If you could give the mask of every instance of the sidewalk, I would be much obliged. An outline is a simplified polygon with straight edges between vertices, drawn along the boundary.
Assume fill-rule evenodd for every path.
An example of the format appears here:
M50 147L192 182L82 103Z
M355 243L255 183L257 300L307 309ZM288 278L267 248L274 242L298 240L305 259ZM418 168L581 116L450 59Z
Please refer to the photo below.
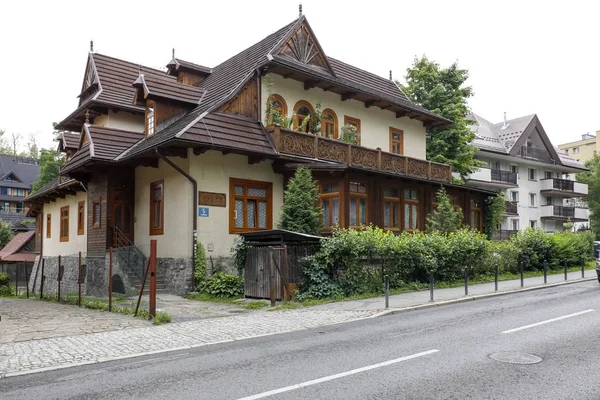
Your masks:
M547 275L547 282L545 286L543 276L524 279L524 287L521 288L520 279L503 281L498 282L498 289L496 293L494 282L474 285L469 285L469 293L466 297L464 286L452 288L434 289L434 303L430 302L430 293L429 289L389 296L389 308L391 312L409 309L415 307L422 308L455 302L459 302L505 294L536 288L541 288L565 283L564 274ZM385 297L381 297L324 304L313 307L316 309L334 311L379 310L385 310ZM566 283L572 283L598 279L595 270L586 270L583 280L580 271L568 273Z

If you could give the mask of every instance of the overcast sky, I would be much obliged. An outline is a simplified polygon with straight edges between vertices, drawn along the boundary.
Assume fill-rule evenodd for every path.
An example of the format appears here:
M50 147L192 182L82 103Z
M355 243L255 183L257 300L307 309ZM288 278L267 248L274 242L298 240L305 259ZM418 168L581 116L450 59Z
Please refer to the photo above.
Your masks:
M510 119L536 113L554 144L577 140L585 133L600 130L600 102L598 6L591 1L556 2L523 0L483 1L440 0L398 1L341 1L303 0L303 10L326 54L385 77L391 68L395 79L401 79L415 56L425 55L445 66L457 60L460 66L470 71L469 83L476 94L470 101L472 110L492 122L501 122L504 110ZM44 147L52 146L52 122L61 120L76 108L91 38L96 52L161 69L171 59L171 49L175 47L177 57L212 67L294 20L298 14L298 1L283 0L225 1L130 1L72 2L55 1L1 1L0 8L0 129L21 134L37 133Z

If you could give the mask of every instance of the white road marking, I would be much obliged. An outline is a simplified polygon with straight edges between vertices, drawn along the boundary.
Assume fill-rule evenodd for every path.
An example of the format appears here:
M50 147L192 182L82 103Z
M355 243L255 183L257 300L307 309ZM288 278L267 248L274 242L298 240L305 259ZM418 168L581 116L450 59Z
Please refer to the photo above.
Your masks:
M287 392L309 386L333 380L352 375L402 362L438 352L440 350L433 349L427 351L379 363L344 372L328 376L281 388L238 399L239 400L254 400L263 398L278 394Z
M506 334L511 333L523 330L542 325L550 323L569 318L577 316L595 311L594 309L589 309L583 311L563 316L555 318L524 326L504 331L501 333Z

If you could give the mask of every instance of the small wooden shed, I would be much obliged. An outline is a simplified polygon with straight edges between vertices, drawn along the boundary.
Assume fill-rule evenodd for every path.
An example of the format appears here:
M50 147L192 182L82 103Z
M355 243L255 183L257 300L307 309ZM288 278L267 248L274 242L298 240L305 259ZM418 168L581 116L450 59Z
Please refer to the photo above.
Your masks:
M303 257L315 254L319 250L321 237L285 230L269 230L241 234L249 248L247 249L244 275L245 279L244 291L245 297L256 298L270 298L271 287L275 288L277 300L290 299L300 280L301 276L299 261Z

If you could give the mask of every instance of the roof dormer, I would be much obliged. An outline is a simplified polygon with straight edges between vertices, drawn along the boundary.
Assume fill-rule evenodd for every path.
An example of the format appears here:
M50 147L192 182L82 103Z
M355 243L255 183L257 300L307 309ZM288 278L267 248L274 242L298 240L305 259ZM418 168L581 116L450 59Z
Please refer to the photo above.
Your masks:
M176 78L178 82L186 85L195 86L202 82L212 73L212 69L207 67L179 59L175 58L175 52L173 48L173 53L172 60L167 65L168 70L167 74Z

